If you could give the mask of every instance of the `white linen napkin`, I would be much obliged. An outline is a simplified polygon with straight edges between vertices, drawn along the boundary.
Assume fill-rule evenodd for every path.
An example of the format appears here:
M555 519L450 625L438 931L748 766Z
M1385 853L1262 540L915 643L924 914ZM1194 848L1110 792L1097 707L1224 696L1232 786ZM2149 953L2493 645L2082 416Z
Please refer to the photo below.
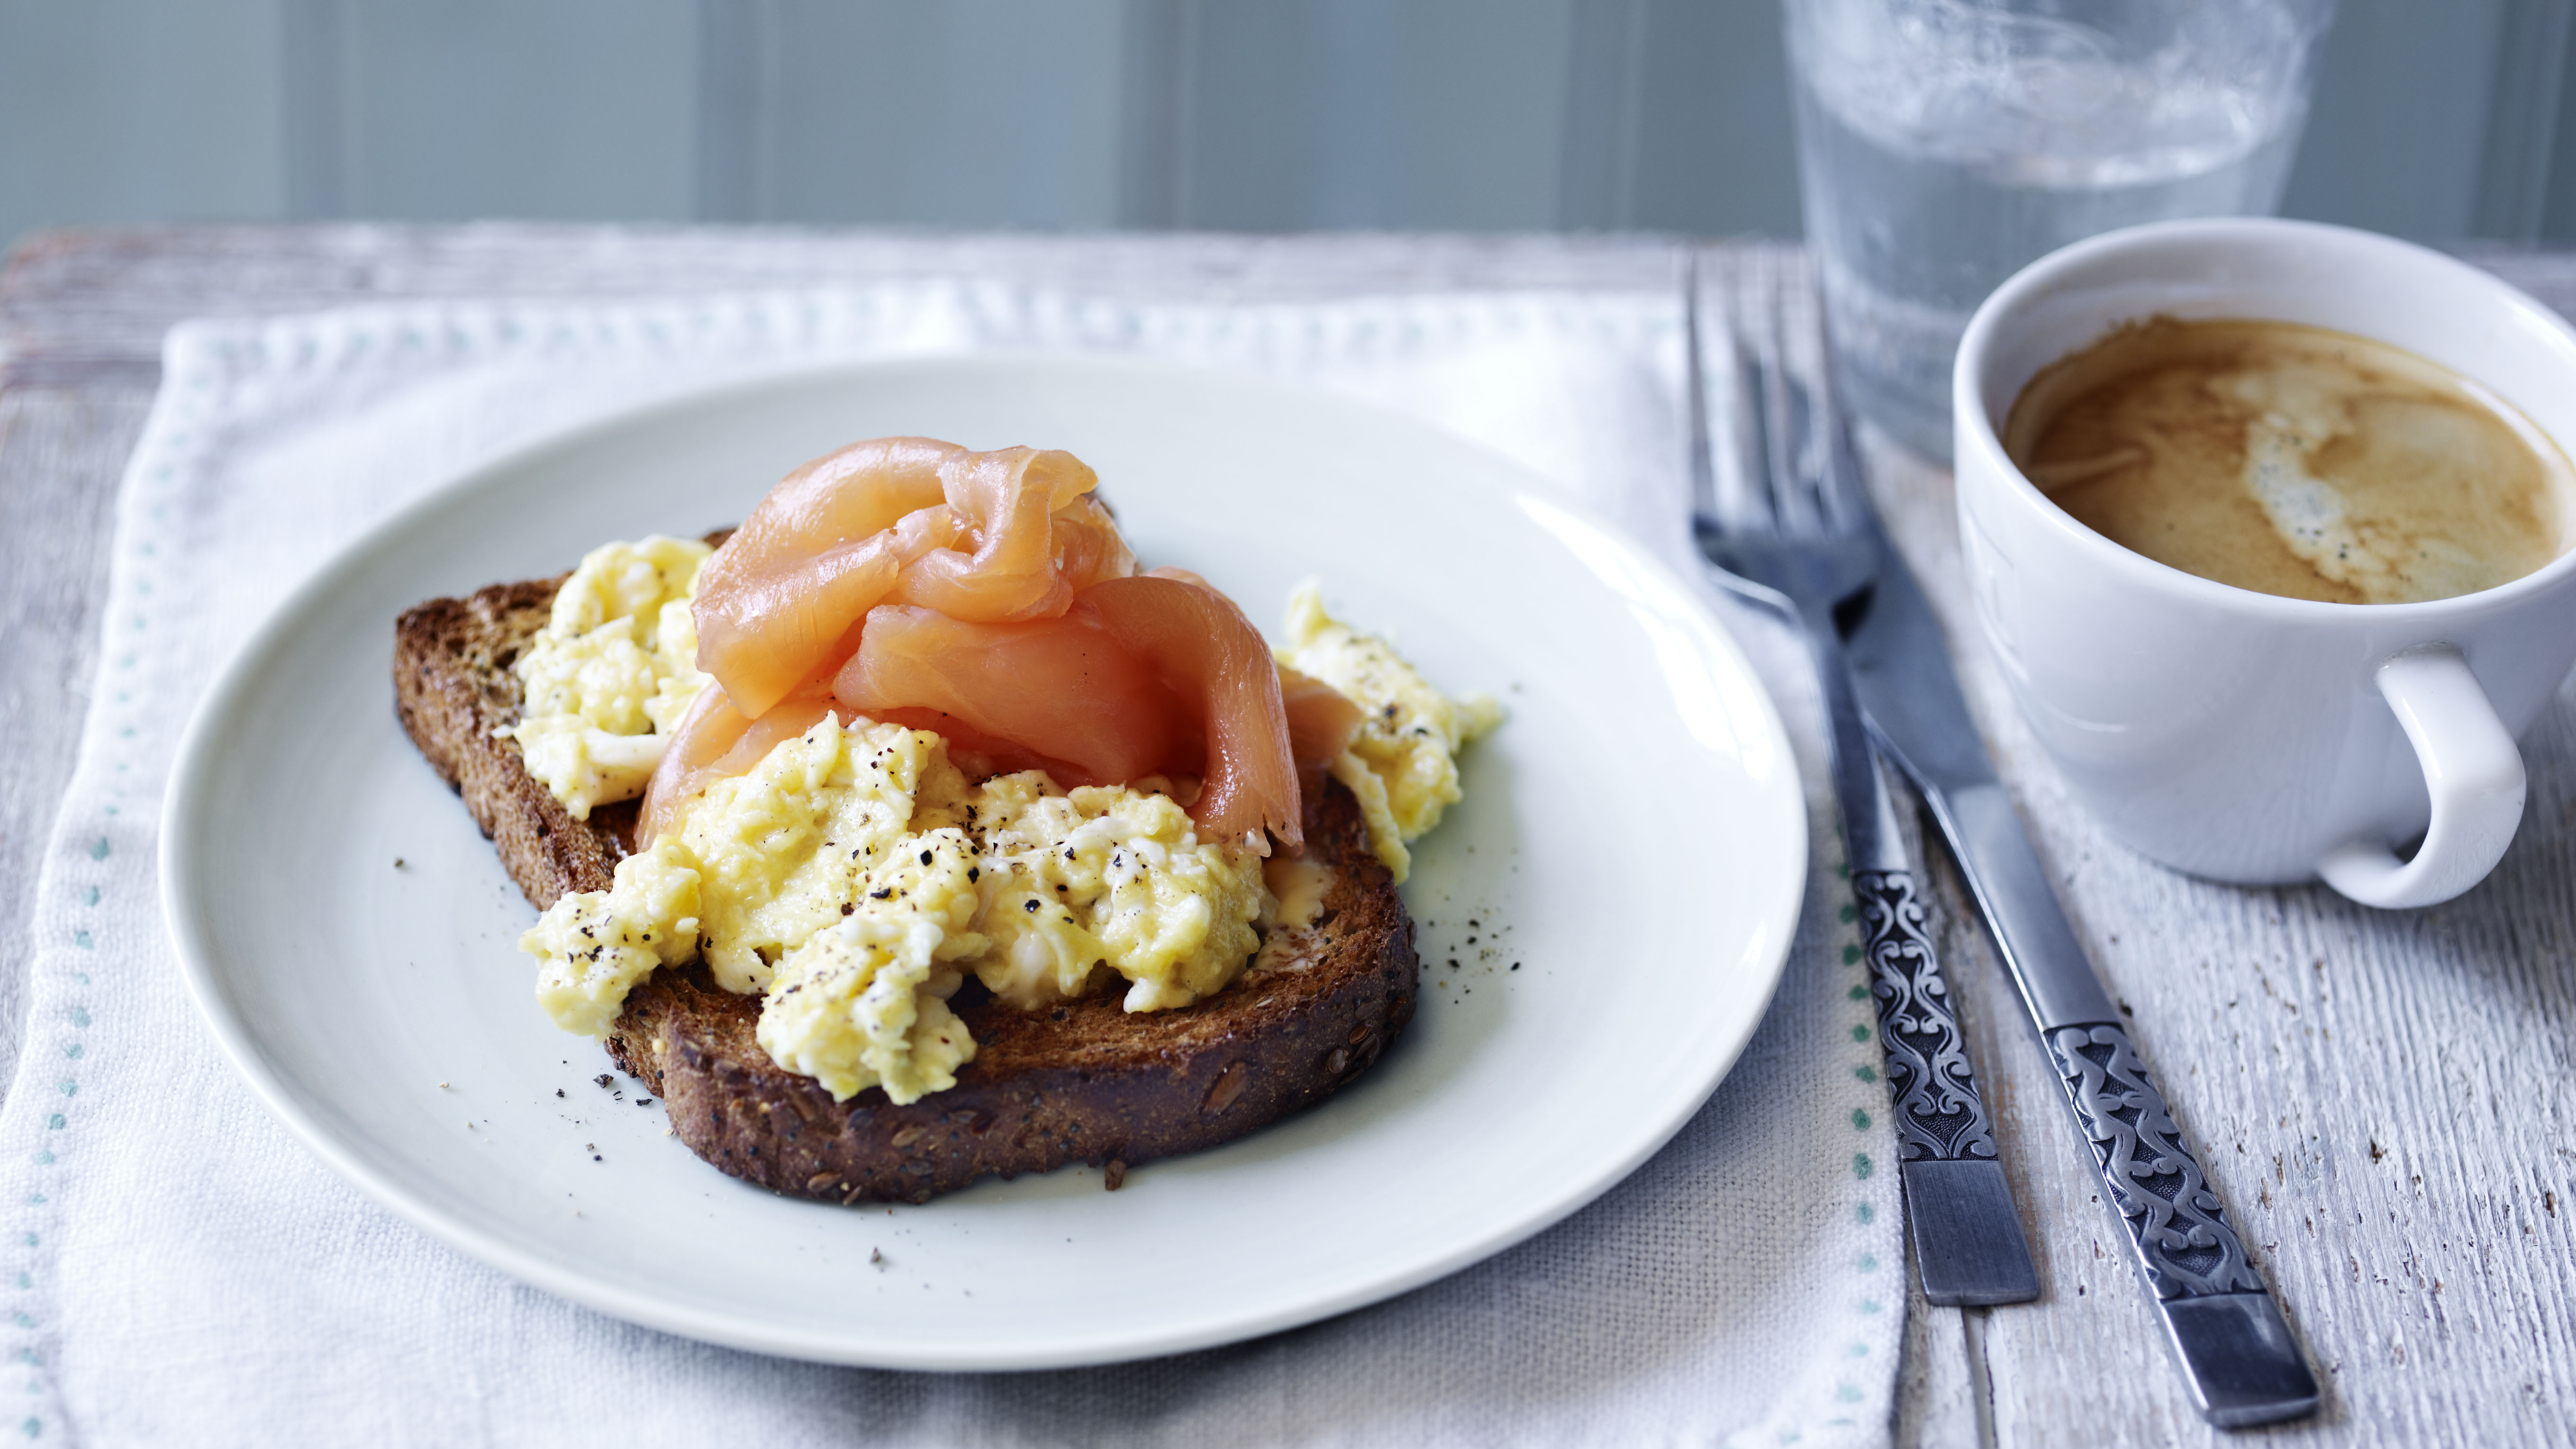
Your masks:
M1114 304L969 283L913 282L858 290L611 306L447 305L188 324L167 338L163 387L122 486L95 704L39 879L24 1047L0 1122L2 1434L41 1443L698 1444L1879 1444L1887 1442L1905 1292L1893 1147L1865 978L1832 870L1840 848L1822 796L1812 687L1795 646L1767 625L1729 618L1785 708L1810 782L1814 886L1776 1004L1730 1078L1668 1148L1593 1206L1521 1247L1392 1302L1258 1341L1168 1359L1074 1371L944 1376L823 1367L717 1348L622 1323L518 1283L429 1239L344 1184L270 1118L223 1059L183 991L156 901L156 825L178 737L221 664L290 589L369 523L462 470L526 440L660 395L821 361L1001 348L1121 350L1282 376L1408 411L1522 460L1685 565L1680 325L1674 298L1456 294L1248 308Z

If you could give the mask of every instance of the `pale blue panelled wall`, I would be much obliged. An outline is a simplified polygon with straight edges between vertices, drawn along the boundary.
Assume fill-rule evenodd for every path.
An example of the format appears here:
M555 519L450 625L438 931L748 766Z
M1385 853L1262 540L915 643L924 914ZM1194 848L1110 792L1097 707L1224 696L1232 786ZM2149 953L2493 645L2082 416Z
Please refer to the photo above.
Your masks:
M0 242L43 226L197 220L513 218L1066 228L1635 228L1796 236L1797 200L1776 0L337 0L0 0ZM2576 242L2576 107L2568 93L2572 0L2343 0L2287 210L2421 238Z

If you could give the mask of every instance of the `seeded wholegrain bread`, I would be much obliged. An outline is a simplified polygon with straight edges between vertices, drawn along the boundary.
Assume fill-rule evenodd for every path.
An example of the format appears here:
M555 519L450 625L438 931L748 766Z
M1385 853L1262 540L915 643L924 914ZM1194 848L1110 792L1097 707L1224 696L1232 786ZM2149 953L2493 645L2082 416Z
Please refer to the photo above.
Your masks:
M1187 1009L1129 1015L1109 993L1026 1013L987 999L972 981L952 1004L980 1047L951 1089L899 1107L874 1087L840 1103L816 1081L779 1069L754 1040L761 998L723 991L700 963L658 971L632 992L606 1043L618 1066L653 1085L681 1139L718 1169L786 1194L843 1201L924 1200L990 1174L1008 1177L1082 1161L1106 1166L1113 1187L1129 1165L1227 1142L1319 1100L1365 1071L1410 1019L1417 985L1413 930L1386 870L1369 850L1358 804L1334 783L1308 826L1308 858L1327 872L1321 905L1311 922L1274 931L1253 965L1229 988ZM523 767L516 742L493 732L519 718L520 684L510 667L546 622L561 578L501 585L412 608L397 622L394 673L398 714L416 746L459 793L526 897L541 910L566 892L604 890L632 841L634 806L604 807L578 822Z

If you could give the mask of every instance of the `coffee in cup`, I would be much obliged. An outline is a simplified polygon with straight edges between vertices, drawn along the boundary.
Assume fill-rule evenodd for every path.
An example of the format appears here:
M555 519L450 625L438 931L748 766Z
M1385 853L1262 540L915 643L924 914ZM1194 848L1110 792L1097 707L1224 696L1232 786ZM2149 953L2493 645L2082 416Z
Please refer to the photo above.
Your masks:
M2159 224L2089 238L2042 259L1996 289L1968 325L1953 374L1957 489L1966 575L1977 619L2034 741L2108 832L2155 860L2216 880L2273 885L2320 878L2355 901L2394 909L2456 897L2490 871L2514 837L2528 788L2515 737L2552 705L2576 660L2576 550L2570 550L2566 449L2576 450L2576 328L2537 301L2462 261L2396 240L2310 222L2220 218ZM2161 450L2193 439L2212 465L2200 481L2228 505L2203 516L2154 504ZM2268 572L2225 582L2158 561L2163 513L2197 547L2265 560Z
M2576 473L2555 443L2512 406L2465 377L2402 348L2347 332L2283 321L2237 318L2182 320L2164 314L2127 325L2038 371L2017 396L2001 439L2008 456L2061 510L2130 551L2206 579L2274 595L2348 604L2412 603L2476 593L2538 570L2565 551L2576 512Z

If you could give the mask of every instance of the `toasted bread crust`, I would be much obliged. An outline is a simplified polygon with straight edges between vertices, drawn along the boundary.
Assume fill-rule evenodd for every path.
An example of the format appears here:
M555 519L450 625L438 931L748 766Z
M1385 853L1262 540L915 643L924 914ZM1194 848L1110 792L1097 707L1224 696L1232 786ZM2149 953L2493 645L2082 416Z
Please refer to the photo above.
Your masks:
M576 821L543 785L527 774L516 742L493 733L519 719L522 686L511 667L549 618L553 596L568 575L494 586L467 597L432 600L408 611L397 621L394 678L397 714L415 745L464 801L482 832L493 840L507 872L540 911L567 892L608 890L623 849L618 835L632 833L633 805L597 810L590 822Z
M1329 871L1321 908L1311 924L1274 931L1256 962L1229 988L1188 1009L1129 1015L1107 994L1026 1013L963 993L956 1004L979 1048L952 1088L899 1107L875 1087L839 1103L818 1082L778 1068L755 1041L761 998L721 990L700 963L660 970L633 989L605 1045L621 1069L652 1084L682 1141L717 1168L785 1194L838 1201L925 1200L990 1174L1009 1177L1081 1161L1108 1166L1113 1187L1128 1165L1228 1142L1331 1094L1370 1067L1411 1017L1418 977L1412 923L1368 842L1358 804L1333 784L1308 827L1308 857ZM460 796L531 903L542 909L567 892L605 890L632 841L633 806L605 807L581 823L524 771L516 742L493 733L518 718L521 692L510 666L547 619L560 578L501 585L416 606L397 622L394 668L397 709L408 735Z

